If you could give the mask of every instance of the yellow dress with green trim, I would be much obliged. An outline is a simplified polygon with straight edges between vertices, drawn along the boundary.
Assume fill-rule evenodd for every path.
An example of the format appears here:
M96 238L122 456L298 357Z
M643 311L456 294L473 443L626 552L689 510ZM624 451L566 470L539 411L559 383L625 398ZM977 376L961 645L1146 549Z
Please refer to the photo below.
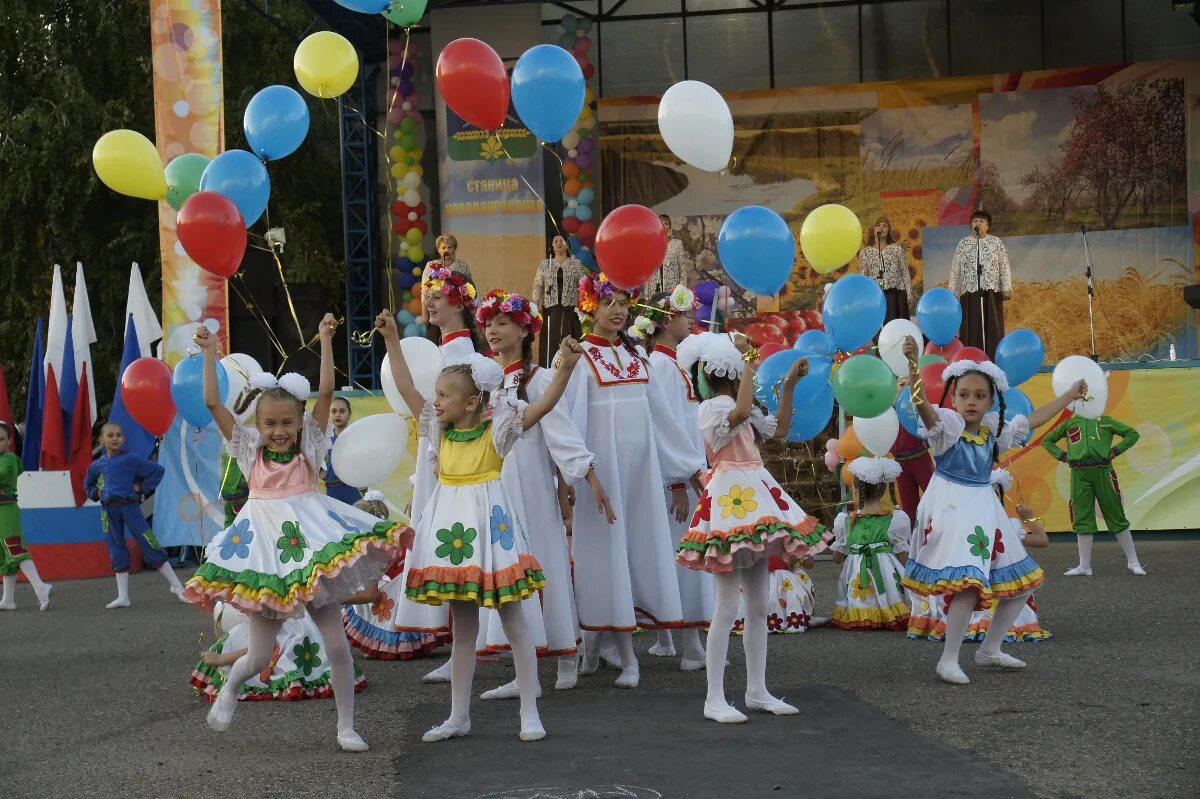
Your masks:
M421 416L422 436L436 444L438 481L425 507L417 509L416 533L406 579L406 597L414 602L436 606L451 600L469 601L490 609L529 597L546 585L540 564L532 554L514 502L500 480L504 457L523 434L522 418L526 403L515 399L496 403L491 418L471 430L442 430L430 404L426 404Z

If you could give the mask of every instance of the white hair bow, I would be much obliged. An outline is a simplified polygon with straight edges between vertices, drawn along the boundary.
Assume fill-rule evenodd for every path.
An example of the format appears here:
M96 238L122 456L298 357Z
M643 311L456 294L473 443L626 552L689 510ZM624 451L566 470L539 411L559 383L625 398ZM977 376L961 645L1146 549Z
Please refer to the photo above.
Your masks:
M1011 473L1003 469L995 469L991 472L990 479L991 484L1000 486L1002 490L1007 492L1012 489L1013 479Z
M386 502L384 494L377 490L367 490L363 496L363 499L372 502Z
M311 384L305 377L297 373L287 373L278 378L267 372L260 372L250 379L251 387L263 391L276 388L282 389L301 402L306 402L311 394Z
M473 352L456 359L445 361L447 367L459 364L465 364L470 366L472 380L480 391L490 393L496 391L503 381L503 370L497 362L477 352Z
M902 472L900 464L893 460L885 458L859 457L849 463L848 469L857 479L869 484L875 484L891 482L898 478Z

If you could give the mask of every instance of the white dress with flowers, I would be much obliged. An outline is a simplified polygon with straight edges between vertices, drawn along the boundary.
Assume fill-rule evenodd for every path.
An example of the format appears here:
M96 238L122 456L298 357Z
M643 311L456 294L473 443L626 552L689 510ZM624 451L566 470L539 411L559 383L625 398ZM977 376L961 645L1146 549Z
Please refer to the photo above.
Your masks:
M815 587L808 574L796 560L789 567L780 558L770 558L767 627L768 633L779 634L804 633L808 628L814 611ZM733 633L742 634L745 624L745 605L743 592L739 601L739 607L733 628Z
M899 509L879 515L839 514L834 522L835 540L830 549L846 556L838 582L836 605L829 626L843 629L882 629L901 630L906 628L909 615L908 599L900 584L904 568L895 555L907 552L911 529L908 515Z
M1040 626L1037 605L1031 593L1004 637L1007 642L1036 642L1052 637L1052 633ZM1027 531L1018 519L1010 518L1011 533L999 539L993 551L999 550L993 567L998 569L1015 563L1027 556L1022 543L1020 547L1014 546L1014 542L1023 542ZM990 627L996 603L994 600L986 610L978 610L973 613L968 629L964 636L965 640L982 641Z

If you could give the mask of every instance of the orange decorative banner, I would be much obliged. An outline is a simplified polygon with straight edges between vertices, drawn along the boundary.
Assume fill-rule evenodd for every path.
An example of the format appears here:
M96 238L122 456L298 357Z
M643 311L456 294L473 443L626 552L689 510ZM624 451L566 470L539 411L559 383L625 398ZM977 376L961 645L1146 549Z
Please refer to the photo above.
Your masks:
M152 51L157 148L165 164L184 153L195 153L211 159L224 150L223 85L220 0L150 0ZM163 200L159 204L160 247L162 271L163 358L172 366L185 355L195 329L202 324L217 332L226 348L228 334L227 289L224 279L203 270L186 255L176 236L176 210Z

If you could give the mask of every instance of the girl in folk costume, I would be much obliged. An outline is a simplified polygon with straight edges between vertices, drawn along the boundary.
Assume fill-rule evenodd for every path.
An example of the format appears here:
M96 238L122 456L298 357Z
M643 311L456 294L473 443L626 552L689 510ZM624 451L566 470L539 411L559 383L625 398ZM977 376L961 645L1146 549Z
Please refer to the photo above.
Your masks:
M812 623L815 604L815 591L813 583L805 568L812 568L816 560L809 555L788 565L781 557L768 557L769 584L766 621L768 634L790 634L806 632ZM733 631L740 635L745 631L746 598L743 592Z
M207 717L210 727L221 732L230 726L241 684L268 666L283 620L309 613L325 641L338 715L337 742L344 751L366 751L367 745L354 730L354 678L352 658L342 625L339 603L365 588L373 588L397 549L413 535L406 524L381 520L324 495L318 488L318 473L329 448L325 432L334 383L332 340L335 321L327 314L320 326L321 354L320 388L312 413L304 412L310 386L304 377L289 373L278 380L266 373L253 376L251 386L258 390L254 428L240 425L220 401L216 373L216 339L202 326L194 338L205 354L204 397L230 452L248 478L250 496L232 526L212 539L205 560L186 585L186 597L207 610L220 599L251 615L247 653L231 666L229 676Z
M685 457L705 458L704 442L697 422L699 398L690 376L678 365L676 349L689 334L692 312L699 306L692 291L680 284L671 294L661 294L651 300L648 306L643 306L630 332L643 338L650 347L651 390L661 394L663 404L687 435L679 441L666 441L666 445L679 444L690 448ZM698 632L712 620L714 590L711 575L677 565L684 624L681 669L687 671L704 669L705 653ZM649 649L651 655L673 657L675 652L670 629L659 629L658 643ZM699 499L698 492L687 483L665 486L665 504L672 508L674 491L685 490L689 508L694 508ZM672 546L686 531L690 513L673 513L669 514Z
M0 599L0 611L16 610L15 592L18 572L24 574L34 590L39 603L39 610L48 610L52 585L42 581L23 539L19 509L17 503L17 480L22 471L21 459L11 451L12 432L6 422L0 422L0 574L3 584L3 593Z
M727 702L724 691L724 675L730 630L739 606L739 590L745 598L745 624L743 638L747 667L746 706L751 709L787 716L798 712L796 708L769 694L766 685L768 558L775 555L790 563L827 547L815 519L806 515L796 502L784 492L762 463L757 443L764 437L783 437L791 425L793 388L807 369L807 359L798 360L783 381L777 417L763 415L753 404L756 353L741 335L737 345L725 334L703 333L687 338L679 347L679 364L693 373L697 385L702 371L713 396L700 405L698 420L713 467L689 527L678 546L677 560L681 565L715 574L716 598L712 629L722 634L709 636L707 658L708 692L704 707L704 717L723 723L744 723L747 717Z
M542 568L547 583L540 593L540 601L520 604L528 625L540 625L544 631L545 655L558 658L557 691L575 687L577 679L579 630L566 534L555 488L556 480L567 488L585 480L605 517L613 516L603 487L593 465L595 460L563 406L555 405L514 447L505 459L501 480L509 496L520 502L523 527L528 532L530 549ZM504 367L504 380L496 402L536 402L545 395L554 378L552 371L536 366L532 342L544 324L537 306L519 295L495 289L478 305L477 321L484 332L487 343ZM509 648L499 615L489 611L484 642L489 651ZM482 695L483 699L508 699L520 695L516 680Z
M324 477L326 493L330 496L344 503L353 505L362 498L362 492L356 487L347 485L338 478L333 468L331 458L324 463ZM330 455L337 439L345 431L351 419L352 411L349 400L343 397L335 397L331 403L329 412L330 416L331 435L329 437Z
M658 629L685 626L672 550L669 515L663 501L663 486L671 486L672 513L687 514L690 505L684 483L698 479L705 459L690 446L688 436L659 392L651 390L652 375L640 349L624 333L631 304L640 294L617 288L604 274L584 276L579 285L579 310L588 333L583 342L583 355L572 376L569 392L576 429L584 432L587 447L597 457L594 467L607 490L613 514L603 512L598 502L576 504L572 532L576 599L585 642L584 673L593 673L598 666L601 632L614 633L621 672L614 685L621 688L636 688L641 677L631 635L637 628Z
M920 434L929 441L936 463L935 474L919 505L903 586L924 597L952 596L947 609L944 651L935 671L942 680L959 685L970 682L959 663L960 648L973 611L984 608L996 597L995 622L975 656L976 665L1016 669L1026 664L1000 650L1004 635L1024 605L1024 596L1043 583L1043 572L1016 541L1004 541L1006 548L1012 544L1014 562L1001 568L993 567L993 544L997 534L1010 527L1009 519L990 484L991 468L1001 452L1024 440L1032 428L1045 423L1072 402L1086 394L1086 382L1078 381L1069 391L1026 417L1019 415L1005 422L1003 395L999 394L999 413L989 411L996 396L1009 387L1004 373L991 362L959 361L947 367L944 376L953 408L935 408L927 402L917 369L918 348L910 337L903 346L910 363L914 402L921 418Z
M890 459L861 457L849 463L848 469L854 477L854 492L857 510L849 514L840 513L834 522L835 541L832 546L834 561L844 565L839 579L836 605L829 626L845 629L905 629L909 615L908 602L900 583L912 530L909 518L903 510L886 511L880 502L889 484L901 475L901 465Z
M386 310L376 319L386 342L394 382L414 416L420 419L421 437L437 450L438 482L428 502L418 510L415 541L409 557L406 594L413 602L436 605L450 603L454 630L451 663L452 704L449 719L424 734L424 742L441 741L470 733L470 696L474 673L480 608L497 608L513 653L520 696L521 740L532 741L545 737L536 704L537 682L535 648L519 605L546 585L539 561L532 554L514 503L501 481L502 462L522 435L544 417L562 395L578 355L578 344L569 339L562 344L563 366L537 402L527 404L514 394L501 397L487 418L489 395L499 389L503 379L502 367L478 353L465 362L446 367L436 381L434 402L427 402L415 388L392 314Z

